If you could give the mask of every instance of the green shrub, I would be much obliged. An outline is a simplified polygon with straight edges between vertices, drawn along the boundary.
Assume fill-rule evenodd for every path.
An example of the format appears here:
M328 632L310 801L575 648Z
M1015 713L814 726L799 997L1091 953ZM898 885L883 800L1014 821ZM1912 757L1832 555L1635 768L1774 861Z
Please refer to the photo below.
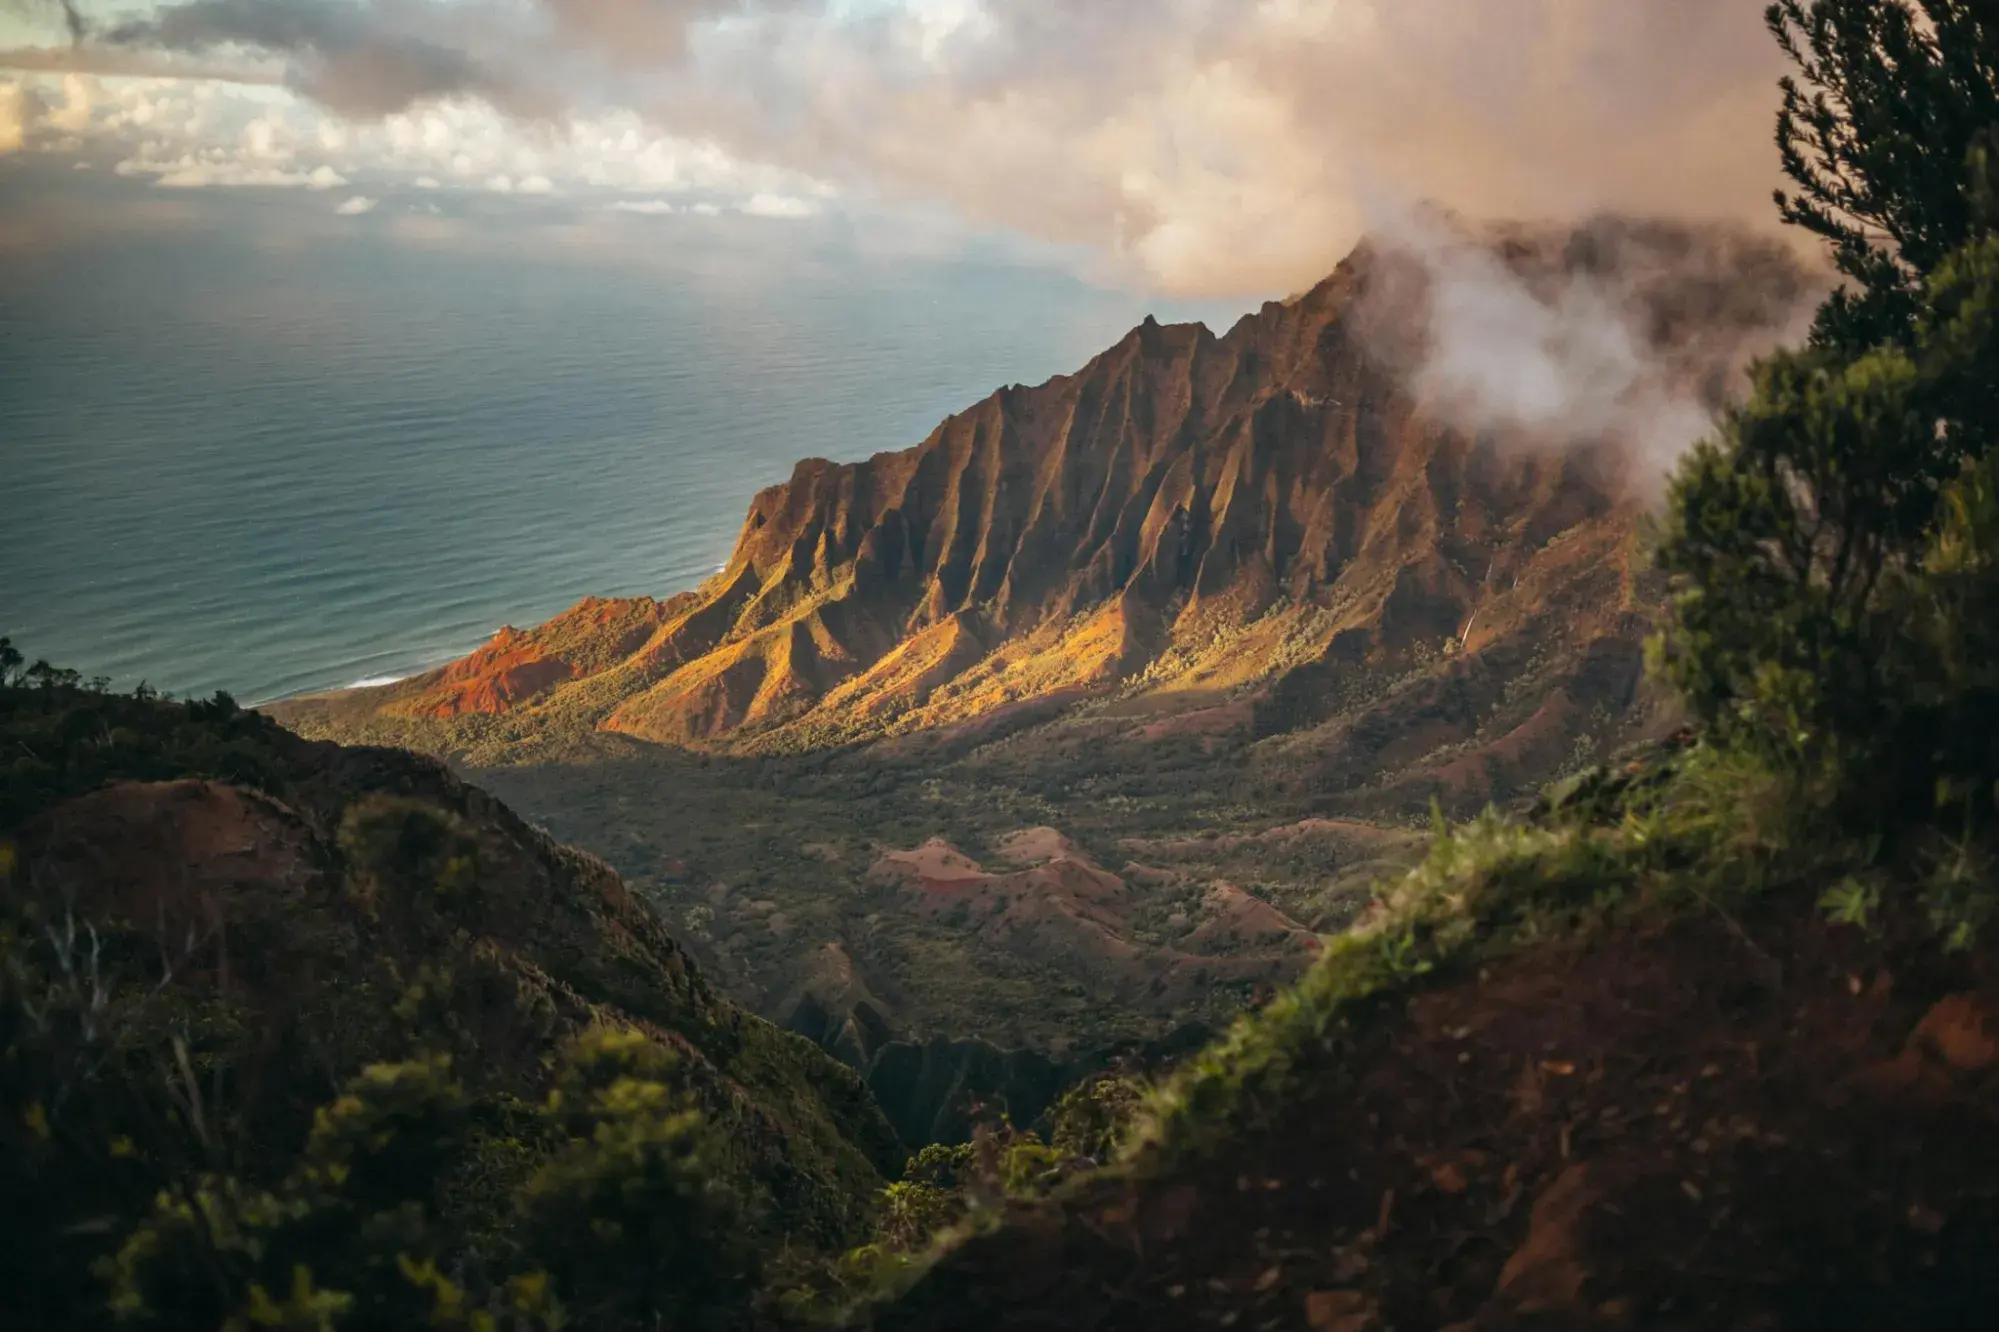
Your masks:
M1988 555L1999 535L1986 459L1999 436L1999 32L1989 7L1966 0L1778 0L1767 20L1793 65L1777 130L1784 168L1797 188L1777 196L1783 218L1826 239L1849 286L1823 306L1810 348L1777 354L1757 368L1752 399L1727 414L1718 438L1698 447L1675 475L1657 554L1675 590L1654 658L1714 739L1796 773L1843 818L1892 834L1930 819L1940 798L1980 824L1999 770L1990 736Z
M1113 1074L1104 1074L1089 1078L1064 1092L1049 1109L1050 1145L1063 1154L1101 1164L1114 1160L1144 1098L1145 1086L1136 1079Z
M456 1153L469 1110L463 1090L451 1077L448 1059L369 1067L318 1114L299 1166L276 1189L258 1189L230 1176L209 1174L162 1191L151 1214L102 1267L111 1287L110 1311L123 1325L146 1327L471 1327L475 1308L462 1289L442 1276L438 1265L445 1252L430 1203L438 1181Z
M890 1182L883 1192L879 1230L875 1245L899 1252L917 1252L943 1229L959 1220L965 1212L963 1198L956 1189L913 1179Z
M1940 266L1911 348L1885 346L1850 359L1823 350L1780 354L1761 368L1753 400L1730 415L1721 440L1698 447L1675 480L1659 559L1677 580L1668 626L1656 646L1656 660L1717 738L1827 780L1853 816L1888 820L1928 816L1937 778L1987 787L1995 777L1983 667L1992 594L1989 560L1999 536L1990 468L1979 462L1999 441L1999 238L1985 238Z
M207 1173L161 1191L151 1212L100 1267L110 1286L110 1312L124 1325L148 1327L559 1327L571 1317L590 1327L667 1327L741 1322L757 1275L739 1204L710 1167L712 1144L702 1116L677 1081L677 1059L648 1037L631 1030L593 1029L569 1043L557 1065L555 1085L536 1117L552 1146L518 1195L506 1226L510 1263L466 1265L463 1242L440 1223L439 1190L479 1146L478 1122L505 1110L469 1099L444 1057L367 1068L319 1113L299 1161L279 1184L264 1190L227 1174Z
M744 1304L758 1274L740 1205L709 1168L715 1149L699 1111L675 1081L676 1059L638 1032L598 1029L580 1036L569 1049L544 1114L567 1135L568 1144L539 1169L524 1193L520 1237L524 1250L548 1271L569 1307L590 1327L670 1327L715 1320L722 1311Z
M448 904L461 911L478 888L477 848L463 822L429 802L373 794L353 804L343 816L337 843L347 862L349 891L370 912Z

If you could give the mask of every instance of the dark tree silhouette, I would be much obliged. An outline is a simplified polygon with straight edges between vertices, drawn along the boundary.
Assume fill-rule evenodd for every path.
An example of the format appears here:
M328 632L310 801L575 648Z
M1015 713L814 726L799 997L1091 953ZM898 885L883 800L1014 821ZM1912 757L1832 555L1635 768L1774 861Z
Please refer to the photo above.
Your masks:
M1991 221L1992 183L1999 168L1999 4L1991 0L1778 0L1765 11L1769 28L1798 69L1784 80L1777 135L1784 170L1796 186L1775 196L1783 218L1830 241L1835 261L1854 286L1829 301L1820 313L1815 342L1857 352L1887 340L1905 341L1913 331L1923 279Z

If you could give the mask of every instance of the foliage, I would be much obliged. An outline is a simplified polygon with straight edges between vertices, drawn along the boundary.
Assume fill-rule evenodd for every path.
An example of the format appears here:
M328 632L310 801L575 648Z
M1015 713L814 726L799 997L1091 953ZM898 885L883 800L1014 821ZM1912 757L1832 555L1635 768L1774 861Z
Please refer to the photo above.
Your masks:
M1911 348L1883 346L1851 359L1821 350L1781 354L1760 368L1756 398L1730 416L1722 440L1699 446L1675 479L1660 560L1679 580L1657 660L1715 736L1826 779L1874 817L1924 815L1937 778L1989 788L1999 771L1983 744L1986 695L1980 655L1999 527L1990 516L1991 467L1979 462L1999 441L1999 237L1968 246L1937 270Z
M906 1253L920 1250L947 1227L961 1218L964 1212L964 1200L955 1190L932 1183L906 1179L890 1183L883 1191L880 1230L875 1245L893 1251Z
M277 1188L265 1191L231 1176L208 1174L163 1190L150 1217L133 1232L103 1268L111 1280L110 1310L122 1324L152 1327L336 1326L467 1327L471 1314L466 1294L438 1272L444 1249L428 1202L459 1145L469 1110L463 1088L451 1079L448 1059L369 1067L318 1115L300 1162Z
M1676 586L1654 659L1714 739L1795 777L1801 799L1843 826L1877 835L1867 861L1918 879L1940 930L1961 944L1993 910L1994 892L1982 871L1999 811L1999 677L1993 674L1993 612L1999 609L1999 131L1999 13L1965 0L1779 0L1767 19L1799 73L1786 81L1778 141L1798 194L1778 196L1784 218L1827 239L1852 288L1826 302L1812 348L1777 354L1758 368L1752 400L1728 414L1719 438L1698 447L1675 476L1658 556ZM1864 926L1880 906L1881 885L1863 874L1824 892L1825 909L1840 921Z
M996 1123L979 1125L969 1143L928 1145L909 1158L901 1180L886 1186L877 1243L909 1252L923 1248L941 1229L1005 1198L1027 1198L1046 1193L1070 1175L1093 1165L1066 1147L1049 1143L1034 1131L1019 1131L1003 1118Z
M701 1160L680 1152L676 1168L707 1202L690 1211L678 1194L635 1195L629 1177L632 1141L698 1142L703 1122L684 1091L627 1079L612 1084L600 1106L567 1104L553 1094L538 1127L553 1147L513 1218L477 1225L442 1201L480 1148L479 1120L495 1121L506 1099L470 1098L442 1055L368 1067L316 1113L302 1155L267 1184L257 1183L268 1148L232 1152L226 1142L243 1111L212 1095L185 1035L200 1025L172 995L117 986L105 955L119 936L85 928L83 942L56 931L37 950L18 919L6 936L7 1118L9 1153L0 1198L7 1206L9 1264L48 1322L90 1322L93 1307L131 1326L549 1327L560 1315L546 1271L571 1273L577 1244L599 1250L609 1230L631 1234L641 1222L696 1237L679 1255L699 1261L698 1276L652 1256L650 1285L714 1292L719 1253L741 1236L718 1223L728 1188ZM643 1038L594 1035L581 1040L564 1062L558 1084L584 1090L602 1067L601 1046L622 1040L632 1067L670 1074L673 1063L630 1054ZM465 1240L472 1230L509 1236L506 1258L526 1269L469 1293L460 1274L483 1266ZM589 1308L602 1326L652 1324L653 1310L626 1311L599 1297ZM623 1181L622 1212L582 1185ZM656 1108L675 1107L662 1126Z
M37 659L30 664L7 636L0 636L0 688L59 690L86 689L93 693L103 694L108 688L108 680L101 677L86 681L77 670L55 667L45 659ZM147 687L140 685L139 690L143 698L147 693Z
M414 905L428 901L433 908L446 903L458 908L476 893L478 882L477 848L462 822L426 802L377 794L357 802L344 813L337 842L350 867L349 892L371 913L391 904Z
M1100 1164L1113 1161L1145 1095L1145 1086L1137 1079L1108 1072L1084 1080L1062 1094L1048 1111L1051 1145L1060 1152Z
M228 695L220 692L213 699L169 706L143 686L130 694L110 693L102 681L82 681L75 671L54 669L43 661L19 670L20 653L0 638L0 661L13 660L16 665L0 669L0 732L8 742L0 758L0 831L57 800L90 791L112 780L160 780L199 775L262 788L276 784L283 765L278 753L284 733L265 717L240 710Z
M1203 1155L1271 1124L1305 1080L1336 1057L1375 997L1459 978L1519 949L1577 941L1607 927L1687 910L1736 912L1778 890L1822 881L1837 868L1864 861L1868 849L1819 814L1797 776L1739 749L1699 742L1659 760L1656 776L1624 787L1622 799L1562 808L1537 821L1521 821L1494 810L1456 827L1437 817L1428 856L1413 868L1378 885L1374 902L1353 928L1333 939L1307 976L1176 1071L1145 1098L1124 1156L1153 1170L1161 1160Z
M1813 347L1777 354L1757 369L1753 398L1727 415L1720 437L1697 448L1674 478L1658 559L1676 581L1668 627L1655 646L1658 664L1715 737L1819 780L1829 798L1880 824L1924 818L1937 791L1988 785L1999 771L1964 738L1987 730L1974 666L1985 552L1999 533L1982 523L1980 461L1999 441L1999 249L1992 191L1999 163L1999 22L1988 7L1957 0L1779 0L1766 17L1798 73L1786 81L1777 137L1796 193L1778 195L1784 219L1825 238L1853 287L1825 303Z
M0 686L0 743L26 756L10 773L0 851L0 1269L22 1321L62 1326L122 1322L179 1326L546 1326L569 1310L599 1326L742 1322L756 1293L754 1250L848 1244L866 1220L889 1130L853 1075L810 1046L717 1000L659 926L595 858L567 853L428 760L308 743L233 707L102 692L67 681ZM173 827L165 845L104 837L106 818ZM180 782L91 793L110 782L253 777L253 788ZM216 833L229 853L221 867L201 859Z
M467 1268L430 1205L441 1181L466 1148L466 1131L479 1109L451 1077L447 1058L369 1067L319 1114L300 1162L274 1190L261 1190L232 1177L209 1175L162 1192L153 1212L103 1267L112 1282L111 1312L129 1326L558 1327L572 1316L592 1327L654 1327L731 1320L747 1305L754 1270L735 1202L706 1161L707 1130L696 1104L676 1082L677 1060L636 1030L593 1029L568 1045L540 1117L558 1145L520 1193L508 1231L516 1239L510 1276L452 1277Z
M1850 354L1863 353L1882 343L1903 341L1918 323L1922 279L1999 217L1990 211L1999 179L1999 16L1985 0L1779 0L1767 9L1767 23L1797 71L1784 79L1778 138L1783 165L1796 190L1776 195L1783 218L1829 241L1835 261L1854 287L1830 298L1819 314L1815 343Z
M671 1054L635 1031L596 1030L577 1039L546 1105L546 1115L566 1132L569 1144L544 1163L524 1190L521 1244L547 1268L579 1317L592 1327L671 1327L706 1320L745 1302L757 1276L741 1206L712 1171L714 1150L699 1108L673 1081L677 1062Z
M958 1235L991 1224L1008 1204L1048 1198L1083 1180L1110 1162L1143 1102L1145 1089L1137 1079L1114 1072L1088 1077L1063 1093L1049 1110L1050 1136L1016 1130L1005 1118L978 1126L969 1143L928 1145L908 1158L901 1178L883 1188L874 1238L806 1277L785 1297L787 1305L798 1318L837 1323L865 1304L887 1298L917 1276L929 1258Z

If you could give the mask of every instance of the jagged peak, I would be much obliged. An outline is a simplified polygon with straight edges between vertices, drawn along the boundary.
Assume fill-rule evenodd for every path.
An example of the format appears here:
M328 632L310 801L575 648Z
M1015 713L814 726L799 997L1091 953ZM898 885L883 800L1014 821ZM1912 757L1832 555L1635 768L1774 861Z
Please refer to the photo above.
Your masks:
M1246 314L1220 339L1203 324L1163 324L1152 314L1078 371L1029 386L1010 383L943 421L915 446L848 463L810 456L754 497L725 570L682 599L610 617L633 664L606 676L607 650L539 630L493 643L466 662L509 673L504 689L459 689L455 707L534 707L594 680L590 698L613 700L604 724L643 736L704 744L894 716L898 728L941 723L1035 697L1098 689L1185 652L1191 636L1282 612L1310 625L1306 658L1342 635L1397 653L1478 619L1482 643L1523 626L1534 610L1495 611L1499 591L1459 567L1560 570L1553 582L1581 585L1598 571L1564 566L1549 539L1577 533L1595 550L1631 519L1614 466L1572 466L1556 450L1503 450L1424 412L1396 364L1357 327L1378 275L1393 276L1390 236L1371 236L1310 291ZM1619 244L1671 248L1667 224L1596 224L1584 246L1550 250L1530 227L1492 231L1500 243L1567 262L1598 262ZM1629 580L1596 591L1606 617L1624 612ZM933 640L924 636L953 623L982 628ZM1602 619L1593 611L1572 617L1578 634Z

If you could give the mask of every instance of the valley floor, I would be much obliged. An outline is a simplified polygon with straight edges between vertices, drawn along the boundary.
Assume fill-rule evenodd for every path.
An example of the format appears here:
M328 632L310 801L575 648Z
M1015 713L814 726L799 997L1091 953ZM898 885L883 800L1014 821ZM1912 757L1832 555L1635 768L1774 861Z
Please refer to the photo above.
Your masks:
M1294 762L1295 735L1264 742L1214 716L1235 706L1217 699L1083 703L1020 724L796 755L702 755L606 733L504 735L504 719L377 719L326 726L287 716L305 733L431 750L562 839L600 854L653 903L731 997L782 1023L807 993L831 1007L868 1003L899 1035L973 1037L1062 1055L1161 1036L1190 1022L1214 1028L1305 969L1326 937L1348 925L1378 882L1417 860L1429 834L1428 789L1387 793L1371 785L1342 790ZM1578 745L1572 768L1596 753Z

